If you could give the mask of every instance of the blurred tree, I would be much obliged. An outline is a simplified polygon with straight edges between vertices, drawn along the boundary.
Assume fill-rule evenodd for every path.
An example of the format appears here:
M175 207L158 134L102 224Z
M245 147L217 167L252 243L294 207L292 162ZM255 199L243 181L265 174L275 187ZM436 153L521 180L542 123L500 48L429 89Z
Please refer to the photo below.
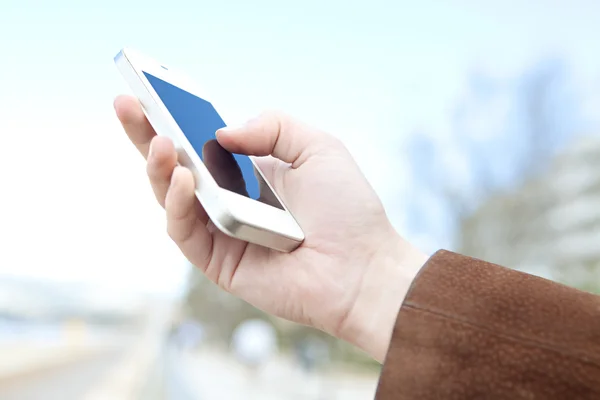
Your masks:
M455 246L463 253L551 278L591 291L600 291L600 252L593 251L597 246L597 231L600 212L595 211L599 194L600 178L596 172L600 149L598 142L580 137L580 130L584 124L576 97L571 89L568 70L561 60L549 59L541 62L514 80L500 81L480 73L471 75L466 96L456 109L450 137L443 146L434 146L435 141L426 136L413 139L411 153L433 161L423 168L416 164L415 173L419 173L451 217L452 231L457 233ZM447 157L454 150L460 157ZM431 140L429 145L418 144L424 140Z
M474 71L468 77L465 94L454 109L450 131L445 135L434 135L421 131L411 136L404 150L409 158L416 190L410 210L412 228L424 234L428 232L447 232L455 239L453 247L459 247L461 222L475 211L484 201L497 194L508 190L543 172L558 150L570 142L581 125L581 116L576 98L571 88L569 70L561 59L552 58L542 60L515 79L499 79L480 71ZM440 211L434 215L444 215L443 221L431 218L431 201L423 202L426 198L435 198ZM446 229L441 229L440 224L447 224Z

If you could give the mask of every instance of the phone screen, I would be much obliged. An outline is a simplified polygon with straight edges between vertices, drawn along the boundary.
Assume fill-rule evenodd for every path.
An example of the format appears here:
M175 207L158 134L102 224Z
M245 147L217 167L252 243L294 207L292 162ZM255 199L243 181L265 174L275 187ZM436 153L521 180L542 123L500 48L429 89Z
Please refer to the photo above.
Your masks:
M148 73L144 71L144 74L188 140L220 187L280 209L284 209L282 205L269 187L248 156L240 154L233 154L226 150L217 142L215 132L226 125L211 103L178 87Z

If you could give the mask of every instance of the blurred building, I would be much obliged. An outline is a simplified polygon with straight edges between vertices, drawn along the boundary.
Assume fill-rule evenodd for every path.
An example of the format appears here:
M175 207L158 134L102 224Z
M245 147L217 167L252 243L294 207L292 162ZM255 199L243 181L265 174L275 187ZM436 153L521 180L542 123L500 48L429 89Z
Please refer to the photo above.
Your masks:
M600 291L600 138L592 136L579 138L555 159L543 173L511 191L492 196L461 224L461 251L466 254L567 283L583 289L596 292Z

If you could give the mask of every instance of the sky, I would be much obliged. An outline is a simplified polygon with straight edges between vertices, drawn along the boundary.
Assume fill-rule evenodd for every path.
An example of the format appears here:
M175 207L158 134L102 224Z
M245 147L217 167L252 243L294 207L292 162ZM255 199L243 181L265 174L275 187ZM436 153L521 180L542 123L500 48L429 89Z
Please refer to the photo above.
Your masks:
M113 56L123 47L131 47L187 72L210 92L225 109L219 110L228 124L239 123L265 109L280 109L336 134L346 143L383 201L395 227L409 239L430 252L447 244L434 235L411 232L407 227L406 205L416 184L399 149L415 129L428 129L443 143L448 137L451 108L463 94L469 72L481 69L496 77L515 76L545 56L559 56L568 62L585 115L600 127L600 53L598 49L600 2L590 0L554 1L445 1L292 1L157 1L3 0L0 5L0 130L0 178L3 186L0 201L0 273L33 277L50 281L91 283L118 292L176 293L185 279L187 263L167 237L163 212L154 200L145 175L145 165L118 125L111 106L115 95L130 92L113 64Z

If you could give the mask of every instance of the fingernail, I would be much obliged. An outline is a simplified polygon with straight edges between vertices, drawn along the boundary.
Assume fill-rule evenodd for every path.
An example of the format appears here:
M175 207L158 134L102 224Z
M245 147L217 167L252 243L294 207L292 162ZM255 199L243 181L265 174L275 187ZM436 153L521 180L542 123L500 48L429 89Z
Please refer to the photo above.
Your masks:
M247 128L253 125L259 119L256 117L254 117L241 124L236 125L236 124L224 127L218 130L217 132L221 131L227 134L231 134L239 132L242 128Z
M239 129L239 127L237 126L227 126L222 128L221 128L216 131L216 135L217 137L222 134L228 135L235 134Z

